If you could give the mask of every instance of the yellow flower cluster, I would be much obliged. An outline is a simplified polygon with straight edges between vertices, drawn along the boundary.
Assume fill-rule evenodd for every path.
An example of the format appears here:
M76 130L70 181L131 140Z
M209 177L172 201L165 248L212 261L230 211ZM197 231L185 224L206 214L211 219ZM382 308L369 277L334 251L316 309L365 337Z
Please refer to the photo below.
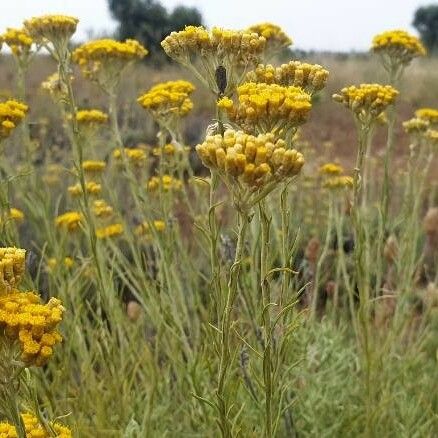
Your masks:
M266 39L254 32L244 31L227 30L216 27L208 30L201 26L187 26L183 31L173 32L162 41L161 45L168 56L190 69L202 83L215 93L230 95L242 78L242 71L252 65L257 65L266 46ZM195 63L197 57L202 57L202 64Z
M106 123L108 119L108 115L99 110L93 109L91 110L81 110L76 112L76 119L79 124L102 124Z
M136 227L135 232L136 235L141 236L147 236L151 234L151 224L153 229L158 232L162 232L165 230L166 226L165 222L161 220L155 220L151 223L146 221Z
M18 57L27 56L30 52L33 40L25 29L7 28L5 33L0 36L0 44L4 43L9 46L13 54Z
M421 108L415 112L415 116L430 123L432 125L438 125L438 109L430 108Z
M396 89L389 85L371 84L362 84L358 86L350 86L342 89L339 94L332 95L334 100L342 104L353 111L360 121L365 122L373 122L386 108L394 103L398 93Z
M21 358L26 364L40 366L44 365L53 353L53 346L61 341L62 337L57 330L57 326L62 319L62 315L64 310L59 300L55 298L51 298L47 304L41 304L41 299L35 292L20 292L15 290L8 294L0 297L0 326L4 329L7 336L12 339L19 341L22 353Z
M82 213L75 211L70 211L60 215L55 219L55 223L57 227L66 229L68 231L74 231L78 229L82 220Z
M246 79L250 82L260 82L270 84L276 84L284 86L293 86L301 88L307 92L312 94L324 88L328 78L329 72L321 66L317 64L313 64L303 63L299 61L291 61L276 68L270 64L259 64L254 71L248 72Z
M36 17L24 21L24 27L31 37L38 41L46 39L55 45L59 44L65 44L75 32L79 21L76 17L61 15L46 15L42 16Z
M88 42L76 49L73 53L72 57L73 61L77 63L85 77L98 82L101 86L108 90L112 89L118 84L121 73L127 65L137 60L141 60L149 53L138 41L129 39L124 42L121 42L110 39L102 39Z
M170 143L168 144L167 144L162 147L157 147L153 148L152 152L154 156L163 156L161 155L167 156L171 156L175 154L176 150L175 145L171 143Z
M87 193L91 195L96 195L101 193L102 188L101 184L97 183L93 181L89 181L85 183L85 188ZM72 196L76 197L81 195L83 193L82 191L82 187L80 183L68 187L68 193Z
M24 212L16 208L10 208L9 210L9 214L7 214L7 218L15 221L20 222L24 219ZM1 223L1 219L0 217L0 221Z
M161 178L157 176L153 176L147 183L147 189L150 191L155 191L161 188L165 191L176 190L180 190L182 187L182 181L179 180L169 175L163 175Z
M406 133L411 134L420 134L426 132L429 127L429 122L422 118L416 117L411 119L404 122L403 123L403 127Z
M280 26L273 24L274 23L264 22L266 23L261 23L250 26L247 30L251 32L254 32L265 38L266 40L267 51L274 53L280 50L289 46L293 43L292 39L282 30Z
M33 414L27 413L23 413L21 416L25 427L26 437L31 438L49 438L53 436L56 438L71 438L72 436L71 430L67 427L57 422L51 422L50 425L55 435L50 434L40 423L38 419ZM16 438L18 437L15 426L7 422L0 422L0 438Z
M105 161L95 160L87 160L83 161L82 166L83 170L90 173L99 173L103 171L105 169L106 165Z
M51 271L55 269L58 265L58 261L56 258L52 257L47 260L47 267L49 271ZM74 259L68 256L62 260L62 265L67 268L69 269L73 267L75 262L74 263Z
M124 228L123 230L123 225L119 223L115 223L117 224L112 224L105 227L97 228L96 231L96 237L100 239L102 239L120 236L122 233L123 235Z
M372 50L377 53L387 55L391 58L403 64L408 64L413 58L426 55L426 50L420 40L416 37L403 30L393 30L391 31L387 31L377 35L373 39L372 46Z
M137 99L138 103L145 109L151 112L152 116L158 119L171 115L184 116L193 108L193 104L189 97L189 95L196 89L190 82L182 80L177 81L170 81L158 84L149 89L148 91Z
M429 129L425 134L425 139L432 145L436 147L437 145L438 147L438 130L434 129Z
M100 218L112 216L113 212L113 208L109 205L107 204L105 200L99 199L101 200L95 200L93 203L93 211L94 215Z
M245 130L250 132L255 130L260 132L279 131L295 128L306 121L307 116L311 108L311 97L301 89L296 87L285 87L275 84L256 83L250 82L239 86L237 90L238 94L238 103L234 103L230 98L226 97L218 101L219 108L225 109L230 119Z
M197 145L196 150L202 161L207 167L218 170L224 176L241 182L251 187L259 187L270 182L298 175L304 163L304 158L302 154L293 149L287 149L285 141L281 139L276 141L273 134L260 134L256 137L245 133L241 131L227 130L224 135L208 136L202 144Z
M25 272L25 262L26 252L24 249L14 248L0 248L0 296L10 292L14 288L18 286Z
M28 106L15 100L9 100L0 103L0 141L5 138L9 137L12 132L16 127L24 118L28 110Z
M323 175L333 176L337 175L341 175L344 171L343 167L338 164L334 163L326 163L320 167L319 172Z
M324 182L323 187L332 190L348 188L352 188L353 186L353 178L350 176L340 175L336 175L338 176L333 176L329 178Z
M131 165L138 167L142 167L146 161L147 155L145 150L140 148L125 148L124 151L126 157L129 161ZM122 153L121 149L115 149L113 152L113 157L120 165L122 162Z

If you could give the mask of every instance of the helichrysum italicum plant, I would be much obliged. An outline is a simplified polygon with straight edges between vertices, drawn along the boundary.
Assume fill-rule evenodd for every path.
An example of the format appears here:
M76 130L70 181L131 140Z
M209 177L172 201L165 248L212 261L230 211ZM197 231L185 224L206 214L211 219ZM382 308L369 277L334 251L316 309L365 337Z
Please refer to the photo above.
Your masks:
M319 168L319 172L321 175L328 176L336 176L341 175L344 171L343 167L340 165L336 163L326 163Z
M87 194L93 195L97 195L101 193L102 189L102 188L101 184L94 181L87 181L85 185L85 188L87 192ZM76 197L81 195L82 193L82 187L80 183L68 187L68 193L72 196Z
M55 221L55 225L59 228L64 229L71 232L77 230L80 226L80 225L83 220L83 216L81 212L75 211L69 211L56 217Z
M104 239L109 238L118 237L122 235L124 231L123 225L119 223L115 223L104 227L100 227L96 229L96 237L99 239Z
M224 109L227 113L230 120L245 131L253 133L262 133L271 132L278 136L289 138L296 132L297 127L305 122L312 106L310 95L305 92L300 88L296 87L285 87L275 84L255 83L251 82L242 84L237 90L237 103L227 97L220 99L217 104L219 108Z
M111 217L113 215L114 211L113 207L112 207L104 200L100 199L94 201L93 204L92 210L95 216L101 218Z
M187 26L183 31L173 32L163 40L161 44L167 55L192 71L203 84L217 95L228 95L232 94L236 86L242 81L245 70L258 64L265 49L266 39L255 32L228 30L215 27L209 30L201 26ZM197 63L198 58L202 63Z
M125 69L134 62L143 59L148 53L147 49L141 45L138 41L129 39L123 42L110 39L102 39L88 42L77 48L73 53L72 58L74 62L78 64L84 76L95 82L108 94L114 94L119 83L122 74Z
M388 71L395 81L399 79L405 67L415 58L426 54L426 50L420 40L416 37L403 30L390 30L377 35L373 38L372 45L372 51L380 55L384 68Z
M139 167L140 168L144 166L146 162L147 158L147 153L144 149L140 148L125 148L124 153L126 157L129 164L135 167ZM122 149L115 149L112 154L113 158L118 165L123 165L122 156Z
M246 79L249 82L258 82L270 84L276 84L284 86L292 86L301 88L311 95L321 90L325 87L328 78L329 72L321 66L317 64L310 64L297 61L291 61L276 67L270 64L259 64L255 70L248 72Z
M281 27L275 24L268 22L263 22L265 23L260 23L250 26L247 30L251 32L254 32L260 35L266 39L266 49L265 47L266 54L265 58L271 57L280 51L292 45L293 41L284 31Z
M101 173L105 170L106 166L106 162L101 160L86 160L82 162L82 167L85 172L89 174L97 174Z
M416 117L427 122L432 126L437 126L438 128L438 109L432 108L421 108L416 111L415 114Z
M15 100L8 100L4 102L0 102L0 142L4 139L10 136L16 127L22 122L26 115L28 111L28 107L26 104L19 102Z
M17 62L19 69L25 69L27 68L32 57L33 52L32 47L34 45L34 41L26 29L7 28L5 32L0 35L0 41L7 45L11 50Z

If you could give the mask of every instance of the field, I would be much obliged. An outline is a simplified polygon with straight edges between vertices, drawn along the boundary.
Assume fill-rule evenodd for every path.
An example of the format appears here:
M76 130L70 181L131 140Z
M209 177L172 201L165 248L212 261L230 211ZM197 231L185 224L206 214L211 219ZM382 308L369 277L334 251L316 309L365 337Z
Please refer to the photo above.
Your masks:
M289 63L293 52L284 52L285 36L274 27L278 40L252 35L251 53L243 41L235 48L224 35L197 33L201 45L207 38L220 48L204 48L190 66L177 58L170 43L164 47L173 61L158 67L151 65L140 43L90 42L70 50L62 41L74 32L73 18L53 17L54 33L37 21L26 24L25 39L1 38L13 51L0 54L0 178L0 359L0 438L33 436L86 437L430 437L438 435L438 175L436 171L438 143L438 59L421 55L416 37L406 40L412 45L390 51L384 44L365 54L312 53L294 58L295 79L257 81L244 85L247 74L272 51L271 64ZM41 36L50 52L32 54ZM382 59L394 61L397 71L383 68ZM308 67L316 79L298 77Z

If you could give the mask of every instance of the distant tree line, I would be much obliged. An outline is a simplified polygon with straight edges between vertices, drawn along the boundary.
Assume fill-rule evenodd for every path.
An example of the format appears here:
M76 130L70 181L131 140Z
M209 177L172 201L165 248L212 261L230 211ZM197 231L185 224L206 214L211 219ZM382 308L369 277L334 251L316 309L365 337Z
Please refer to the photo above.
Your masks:
M118 21L119 25L117 31L117 35L119 39L135 38L144 44L150 52L150 56L155 62L159 62L165 58L160 46L160 42L172 31L177 31L182 29L187 25L202 25L203 21L201 13L194 7L177 6L169 12L159 1L153 0L108 0L109 9L114 19Z
M438 54L438 4L431 4L431 5L418 8L415 13L413 22L413 26L417 29L425 46L431 54Z

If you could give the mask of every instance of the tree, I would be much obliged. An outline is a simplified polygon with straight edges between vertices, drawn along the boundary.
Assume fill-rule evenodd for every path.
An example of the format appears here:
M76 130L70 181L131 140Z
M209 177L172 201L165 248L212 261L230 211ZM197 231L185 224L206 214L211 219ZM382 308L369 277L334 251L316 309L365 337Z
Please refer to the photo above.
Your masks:
M162 56L162 52L160 44L166 35L175 30L181 30L187 25L202 25L202 14L195 8L180 6L175 8L170 12L156 0L108 0L108 4L112 15L119 23L117 34L120 39L135 38L144 44L148 49L156 60Z
M438 4L434 4L427 6L421 7L416 10L414 18L413 25L418 31L425 46L426 46L430 53L438 53Z

